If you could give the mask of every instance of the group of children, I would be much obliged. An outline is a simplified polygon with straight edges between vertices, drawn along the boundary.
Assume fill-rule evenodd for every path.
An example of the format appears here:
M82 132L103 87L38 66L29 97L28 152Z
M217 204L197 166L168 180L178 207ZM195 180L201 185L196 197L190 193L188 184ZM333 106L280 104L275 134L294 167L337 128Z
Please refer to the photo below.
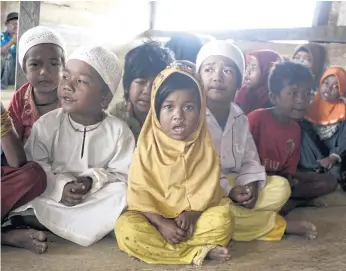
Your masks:
M291 61L285 61L274 51L262 50L251 53L245 58L239 48L226 41L211 41L202 46L196 57L177 59L171 50L154 42L144 43L126 54L123 74L124 101L108 108L122 76L122 70L116 55L101 46L80 47L65 61L64 43L61 37L49 28L39 26L27 31L19 41L19 61L29 82L16 92L7 111L1 106L2 188L2 244L26 248L42 254L47 248L45 230L83 246L89 246L115 230L116 239L120 249L135 258L151 264L202 264L205 259L228 261L231 253L227 247L231 239L240 241L263 240L281 240L285 233L298 235L308 239L316 238L318 230L310 221L291 220L284 216L296 206L311 204L310 200L334 191L343 178L346 143L344 134L346 105L346 72L341 68L330 68L322 75L322 69L314 68L324 62L313 55L319 45L311 44L298 48ZM318 91L310 104L314 89ZM320 87L316 89L316 82L320 80Z

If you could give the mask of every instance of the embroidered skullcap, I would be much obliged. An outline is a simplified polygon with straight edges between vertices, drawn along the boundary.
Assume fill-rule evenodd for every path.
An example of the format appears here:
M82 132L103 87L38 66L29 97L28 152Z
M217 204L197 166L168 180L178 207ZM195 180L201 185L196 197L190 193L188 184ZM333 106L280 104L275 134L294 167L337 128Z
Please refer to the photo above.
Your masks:
M96 45L96 46L81 47L72 53L68 60L74 59L84 61L96 70L104 81L108 86L113 96L119 85L121 79L122 71L120 63L118 57L113 53L107 49L101 46Z
M33 47L34 46L41 44L54 44L60 47L63 51L64 54L65 50L65 43L62 37L57 33L51 29L47 27L42 26L39 26L32 28L25 32L22 36L19 41L19 47L18 60L22 68L23 68L23 62L25 55L29 49Z
M226 57L230 59L235 63L239 70L242 76L244 76L243 75L245 71L245 61L244 56L242 52L238 47L231 43L227 41L223 40L215 40L205 44L198 53L196 63L196 69L198 72L204 60L210 56L216 56L214 55L222 56Z

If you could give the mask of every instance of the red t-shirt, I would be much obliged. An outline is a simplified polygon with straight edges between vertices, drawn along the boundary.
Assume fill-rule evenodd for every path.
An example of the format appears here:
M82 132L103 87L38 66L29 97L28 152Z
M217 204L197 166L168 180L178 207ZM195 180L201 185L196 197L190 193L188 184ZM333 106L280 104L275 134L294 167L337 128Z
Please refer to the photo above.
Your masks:
M281 122L274 117L270 109L258 109L248 114L248 117L250 125L250 129L257 147L260 159L268 174L274 174L283 175L288 174L293 175L296 171L300 156L300 149L301 131L299 126L296 122L285 123Z
M40 114L34 102L33 93L33 88L28 82L15 92L10 102L8 110L11 117L12 117L14 126L17 133L19 137L24 144L30 135L33 124L40 118ZM60 103L58 103L57 108L60 108Z

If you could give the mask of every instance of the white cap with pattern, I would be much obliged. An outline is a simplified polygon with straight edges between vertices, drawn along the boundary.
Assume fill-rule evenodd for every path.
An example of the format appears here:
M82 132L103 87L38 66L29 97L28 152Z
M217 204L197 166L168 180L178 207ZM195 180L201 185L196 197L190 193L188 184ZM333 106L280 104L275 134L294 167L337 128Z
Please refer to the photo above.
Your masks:
M122 75L122 71L120 63L118 57L113 53L107 49L101 46L95 45L97 46L81 47L79 48L71 54L68 60L74 59L84 61L96 70L104 81L108 86L113 96L119 85Z
M198 72L204 60L210 56L215 55L223 56L228 58L230 59L235 63L239 70L242 76L244 76L243 75L245 71L245 61L244 56L242 52L238 47L231 43L225 40L215 40L205 44L198 53L196 63L196 69Z
M65 52L65 43L62 37L57 33L51 29L47 27L42 26L38 26L33 28L32 28L25 32L22 36L19 41L18 48L18 60L22 68L23 68L23 62L25 55L28 51L30 49L34 46L41 44L50 44L48 43L54 44L62 48L63 52Z

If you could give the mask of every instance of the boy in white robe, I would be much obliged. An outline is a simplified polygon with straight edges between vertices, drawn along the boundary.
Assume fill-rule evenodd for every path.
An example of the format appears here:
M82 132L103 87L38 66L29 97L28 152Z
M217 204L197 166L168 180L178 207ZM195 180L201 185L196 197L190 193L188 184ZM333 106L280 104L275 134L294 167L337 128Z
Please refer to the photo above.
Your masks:
M119 60L114 54L102 47L96 46L86 48L80 48L71 55L66 64L58 90L58 94L62 108L50 112L40 118L34 125L30 136L25 146L28 159L38 162L44 169L47 175L47 188L41 196L15 211L19 212L32 208L37 219L43 226L59 236L83 246L88 246L96 242L112 231L116 221L126 206L127 178L128 171L135 145L134 137L127 125L120 120L104 112L119 84L121 76L121 70ZM28 221L27 216L23 221Z

